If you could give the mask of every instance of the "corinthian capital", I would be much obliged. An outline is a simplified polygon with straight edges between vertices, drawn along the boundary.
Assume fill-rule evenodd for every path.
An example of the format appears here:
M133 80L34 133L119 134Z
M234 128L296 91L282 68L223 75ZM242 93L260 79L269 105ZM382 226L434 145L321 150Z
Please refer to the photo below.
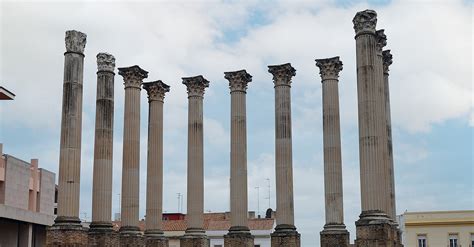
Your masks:
M375 34L376 42L376 47L378 51L378 52L382 52L383 46L384 48L387 44L387 38L385 34L384 33L384 29L380 29L382 30L377 30Z
M184 77L182 78L182 82L187 88L188 97L196 96L201 97L203 97L205 89L205 88L209 87L209 81L205 79L202 75L197 75L199 76L189 77Z
M360 34L367 33L375 33L375 31L377 20L377 13L373 10L372 10L366 9L368 10L361 11L356 13L355 17L353 19L353 25L356 35L356 36Z
M244 70L240 70L238 71L228 72L224 72L224 78L228 80L229 82L229 86L231 93L236 91L245 92L246 92L247 87L248 83L252 81L252 76Z
M163 102L165 95L165 93L170 91L170 86L164 83L160 80L156 80L158 81L147 82L143 83L143 89L147 90L149 102L154 101L161 101Z
M119 74L120 75L122 76L124 80L124 84L125 88L132 87L136 88L141 89L141 85L143 81L143 79L148 77L148 72L142 69L137 65L134 65L134 66L118 68Z
M290 86L292 81L292 77L296 75L296 70L292 67L290 63L285 63L287 64L276 65L272 65L268 66L268 72L272 74L273 76L273 81L275 86L284 85Z
M339 76L339 72L343 70L343 64L338 55L336 57L321 59L316 59L316 66L319 67L322 80L323 81L329 79L333 79L337 80Z
M388 74L389 68L389 67L392 63L392 58L393 58L391 53L390 50L386 50L382 52L383 62L383 69L384 73Z
M68 30L70 31L66 31L65 43L67 52L71 52L83 54L86 43L87 34L74 30Z
M115 64L115 59L113 55L106 53L98 53L96 57L97 57L97 63L98 71L101 71L114 72Z

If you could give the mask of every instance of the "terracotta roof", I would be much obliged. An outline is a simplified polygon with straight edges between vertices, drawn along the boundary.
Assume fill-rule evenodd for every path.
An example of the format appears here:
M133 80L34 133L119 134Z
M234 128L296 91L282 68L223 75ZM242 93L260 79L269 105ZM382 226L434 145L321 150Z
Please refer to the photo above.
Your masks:
M229 219L225 219L225 213L205 213L204 216L204 229L208 231L224 231L229 229L231 225ZM262 219L250 219L248 220L250 230L269 230L273 229L274 219L260 218ZM186 219L182 220L164 220L162 225L163 231L185 231L187 227ZM119 221L113 221L114 229L118 230L120 228L121 222ZM145 229L145 221L141 220L139 223L139 227L143 232Z

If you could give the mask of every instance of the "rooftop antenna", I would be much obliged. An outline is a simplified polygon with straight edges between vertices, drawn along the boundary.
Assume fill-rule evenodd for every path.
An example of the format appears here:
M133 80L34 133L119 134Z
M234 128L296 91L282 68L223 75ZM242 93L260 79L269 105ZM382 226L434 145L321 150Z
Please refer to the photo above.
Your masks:
M254 188L257 189L257 215L260 215L259 202L259 188L261 188L257 186L257 187Z

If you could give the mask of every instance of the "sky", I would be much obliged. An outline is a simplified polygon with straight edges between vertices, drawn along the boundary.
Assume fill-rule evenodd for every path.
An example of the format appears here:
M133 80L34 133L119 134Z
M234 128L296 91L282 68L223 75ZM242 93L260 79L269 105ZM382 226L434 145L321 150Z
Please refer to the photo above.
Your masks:
M87 34L84 65L82 150L80 212L83 219L90 221L96 88L96 53L107 52L115 55L117 67L137 65L150 72L147 81L162 80L171 86L171 91L166 95L164 109L164 212L178 212L177 193L186 194L187 108L186 87L180 82L182 77L202 74L211 83L204 96L205 211L214 212L229 211L230 93L223 72L245 69L254 77L247 90L248 175L249 209L263 213L269 207L275 208L274 141L274 92L271 74L266 71L268 65L290 62L297 71L292 84L293 158L294 179L295 223L302 236L302 246L319 246L319 234L324 224L324 191L321 81L314 59L340 56L344 65L339 81L341 125L345 223L351 234L351 242L355 237L355 223L360 213L360 199L355 44L352 20L356 12L369 8L378 11L377 29L384 29L394 59L390 69L390 88L393 134L397 212L474 209L473 168L474 115L473 70L473 2L457 0L384 0L250 1L158 1L154 2L100 1L51 2L37 1L0 1L0 84L16 94L15 101L0 101L0 143L4 143L4 152L28 161L37 157L41 167L58 173L59 148L65 31L75 29ZM113 213L119 212L119 197L121 181L124 90L122 77L116 74L115 83ZM141 93L140 217L144 217L145 209L147 125L148 110L146 92Z

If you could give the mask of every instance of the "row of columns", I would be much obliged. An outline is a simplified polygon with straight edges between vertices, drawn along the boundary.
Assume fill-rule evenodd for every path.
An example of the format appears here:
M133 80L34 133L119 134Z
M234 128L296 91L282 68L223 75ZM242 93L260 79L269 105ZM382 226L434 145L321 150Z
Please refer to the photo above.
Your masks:
M356 224L358 242L364 242L364 227L376 222L395 226L395 193L388 78L388 68L393 61L389 50L382 51L387 42L383 30L375 31L376 11L366 10L357 13L353 21L356 34L357 84L358 88L359 136L362 211L360 219ZM148 72L136 65L117 69L124 80L125 92L122 184L122 225L120 229L120 245L134 245L144 240L138 227L139 217L140 92L142 87L148 92L149 111L148 138L146 224L146 241L161 246L166 244L161 227L163 180L163 105L165 93L169 91L169 86L161 81L143 83L143 79L147 78ZM78 235L83 236L79 218L79 196L82 107L83 54L87 35L77 31L67 31L64 74L60 158L58 216L52 229L68 228L76 231ZM114 79L115 57L106 53L98 53L97 89L92 216L90 235L97 245L105 245L118 237L112 231L111 216L114 100ZM337 247L347 245L349 236L344 224L343 212L342 169L338 90L338 77L343 65L338 57L316 60L316 65L320 70L323 90L323 120L326 223L321 234L322 246L330 246L331 239L338 239ZM291 82L296 70L289 63L268 66L268 70L273 76L275 92L275 147L276 197L277 209L275 230L272 234L272 246L299 246L300 236L294 224L291 112ZM253 240L248 227L246 111L246 90L253 77L244 70L225 72L225 77L229 82L231 97L231 227L225 238L226 246L253 246ZM188 188L187 231L181 242L182 246L207 246L209 242L203 229L204 185L203 132L203 95L210 82L201 76L181 78L188 91Z

